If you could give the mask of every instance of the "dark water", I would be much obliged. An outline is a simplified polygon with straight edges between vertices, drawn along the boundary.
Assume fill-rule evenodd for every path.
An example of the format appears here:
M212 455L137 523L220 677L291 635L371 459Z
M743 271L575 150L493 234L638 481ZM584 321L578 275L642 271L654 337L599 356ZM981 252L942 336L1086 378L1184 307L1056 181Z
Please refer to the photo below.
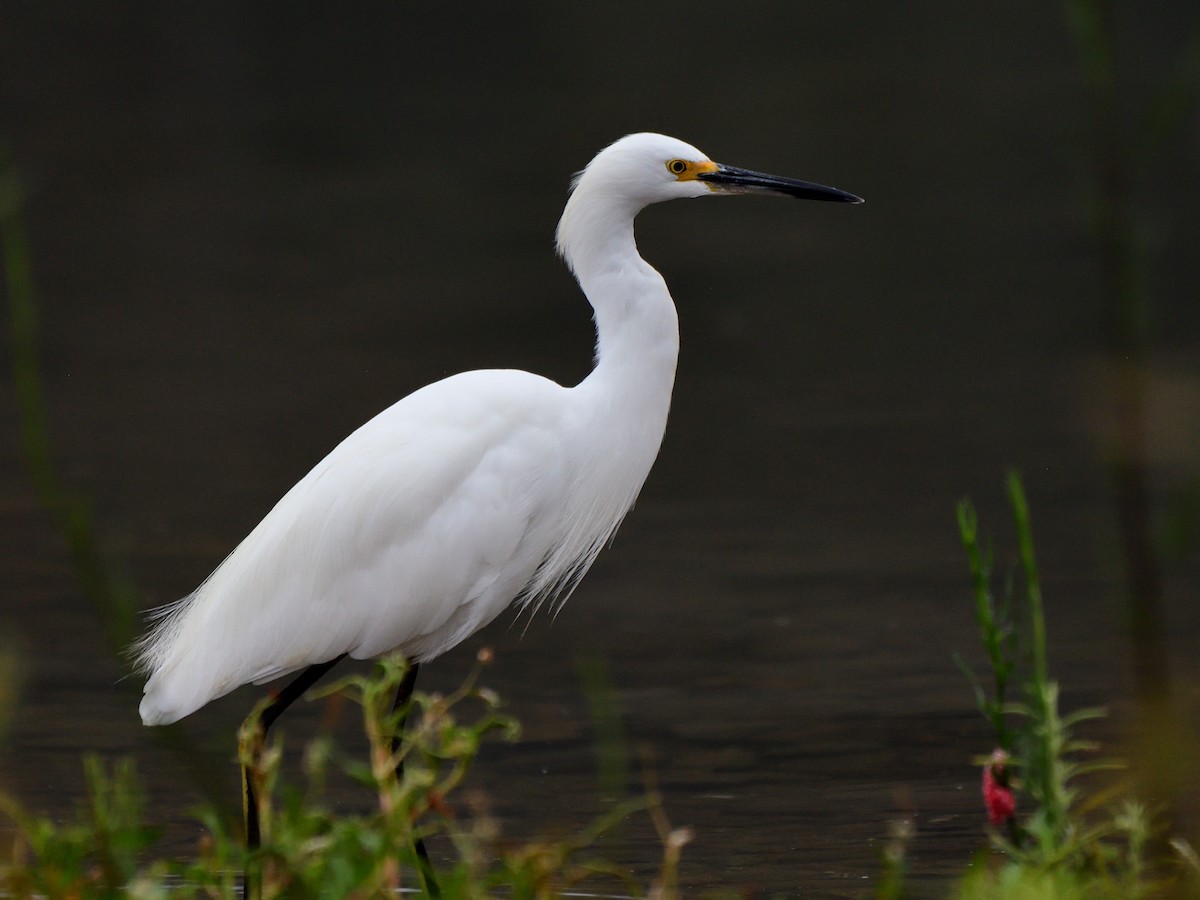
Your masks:
M992 748L951 652L979 659L952 504L973 494L992 533L1007 539L1003 470L1022 468L1033 506L1049 606L1052 664L1069 704L1112 702L1117 736L1128 708L1117 547L1096 416L1104 407L1097 267L1089 240L1086 99L1062 13L1055 4L1023 3L987 11L951 4L502 4L434 10L393 3L299 12L292 5L7 4L0 15L3 134L34 191L27 208L42 315L43 358L56 458L72 488L90 499L106 545L154 607L189 591L307 469L352 428L414 387L464 368L515 365L572 383L588 371L590 312L550 248L568 177L608 141L636 129L675 133L723 161L835 184L869 199L864 208L743 200L648 209L638 224L640 249L667 277L680 309L683 349L671 423L657 468L618 538L557 620L496 624L426 670L427 688L454 686L482 644L498 649L488 680L526 727L520 745L488 747L474 775L513 836L578 827L600 808L581 660L605 659L631 747L648 747L673 823L697 829L682 875L689 887L755 885L798 896L860 896L869 890L890 819L915 817L910 866L920 894L937 895L983 839L973 756ZM66 816L81 788L80 753L135 754L149 790L150 815L182 849L196 834L186 812L199 798L174 758L155 747L137 720L135 696L20 465L15 404L6 378L0 388L0 636L22 653L26 673L0 759L0 779L32 806ZM1197 300L1195 128L1156 155L1139 194L1157 301L1151 429L1156 504L1195 480L1200 439L1200 317ZM1166 573L1171 666L1184 697L1196 692L1195 549ZM1131 95L1162 72L1183 22L1122 22ZM216 765L232 758L232 726L253 701L243 690L187 720L188 734ZM658 857L646 823L631 823L607 849L646 872ZM291 719L292 746L319 726L311 707Z

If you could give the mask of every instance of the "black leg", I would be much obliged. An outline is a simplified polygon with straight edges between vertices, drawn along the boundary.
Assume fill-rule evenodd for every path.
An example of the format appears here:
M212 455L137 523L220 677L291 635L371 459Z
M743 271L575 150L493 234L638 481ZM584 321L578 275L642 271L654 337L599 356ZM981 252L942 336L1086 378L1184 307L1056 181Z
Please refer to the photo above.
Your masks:
M400 749L409 711L408 705L411 699L418 673L419 663L411 662L398 688L392 711L400 710L402 714L392 741L393 754ZM434 900L438 900L441 895L428 854L422 839L418 838L414 845L423 884L427 895ZM397 764L396 777L403 777L403 758Z
M344 658L343 654L334 659L323 663L312 665L301 672L294 680L287 684L274 700L261 714L258 721L258 732L254 750L256 755L266 737L266 733L277 718L293 703L314 685L319 679ZM252 852L261 846L261 832L252 774L244 763L242 768L245 834L247 850ZM243 896L251 897L252 874L246 871L243 888Z
M401 736L406 726L408 714L407 705L411 699L419 669L419 663L411 662L398 688L393 705L393 713L403 711L396 732L393 736L392 746L393 752L399 751L401 743ZM403 760L398 764L397 773L402 775L403 765Z

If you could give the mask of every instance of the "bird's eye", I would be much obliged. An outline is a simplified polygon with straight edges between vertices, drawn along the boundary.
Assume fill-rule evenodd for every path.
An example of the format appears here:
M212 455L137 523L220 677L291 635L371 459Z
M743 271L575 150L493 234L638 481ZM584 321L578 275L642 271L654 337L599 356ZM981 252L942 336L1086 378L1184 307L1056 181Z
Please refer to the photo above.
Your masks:
M686 161L681 159L672 159L666 164L669 171L676 175L680 175L684 173L688 170L688 165Z

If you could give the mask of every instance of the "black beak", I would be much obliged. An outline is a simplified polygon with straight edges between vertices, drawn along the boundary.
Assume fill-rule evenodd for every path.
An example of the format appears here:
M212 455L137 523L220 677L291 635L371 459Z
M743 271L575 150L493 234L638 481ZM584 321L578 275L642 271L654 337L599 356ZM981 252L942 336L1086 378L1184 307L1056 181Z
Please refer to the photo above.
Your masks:
M735 194L764 192L777 193L803 199L852 203L857 204L864 203L863 199L853 194L834 188L808 182L786 178L718 164L716 170L697 174L696 178L709 184L714 192Z

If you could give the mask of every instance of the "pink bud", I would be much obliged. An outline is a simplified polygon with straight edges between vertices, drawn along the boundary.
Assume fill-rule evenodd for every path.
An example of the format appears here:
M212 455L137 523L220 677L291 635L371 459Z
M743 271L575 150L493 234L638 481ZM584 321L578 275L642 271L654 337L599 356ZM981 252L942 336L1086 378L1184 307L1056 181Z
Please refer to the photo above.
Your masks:
M1015 814L1016 806L1015 796L1009 784L1007 767L1008 755L1005 751L997 749L993 754L990 762L983 768L982 792L990 823L994 826L1000 826L1012 819Z

